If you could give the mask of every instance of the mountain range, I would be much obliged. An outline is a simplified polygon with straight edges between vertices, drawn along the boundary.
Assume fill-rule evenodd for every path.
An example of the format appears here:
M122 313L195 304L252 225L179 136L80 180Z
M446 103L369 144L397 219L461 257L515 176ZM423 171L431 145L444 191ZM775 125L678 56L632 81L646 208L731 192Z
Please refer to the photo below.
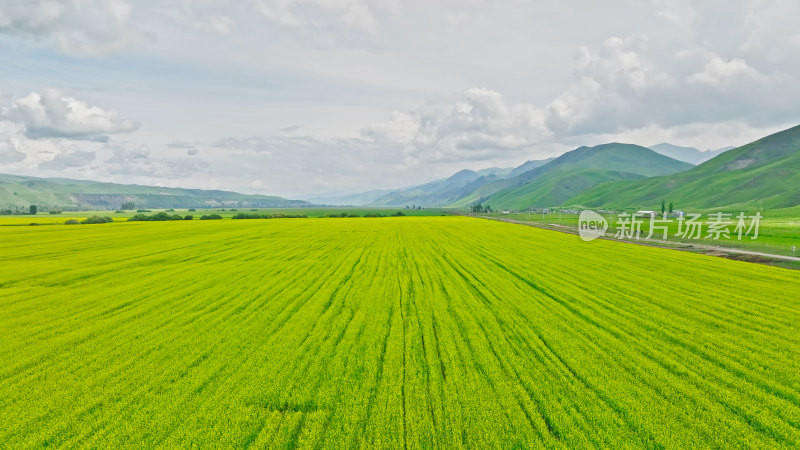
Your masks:
M141 208L221 207L300 207L322 204L396 207L409 206L463 208L477 202L490 205L495 209L526 209L532 207L575 206L597 208L658 208L662 201L673 203L679 208L705 208L730 207L781 208L800 204L800 125L736 148L702 152L695 148L661 144L648 148L632 144L616 143L577 148L556 158L528 161L516 167L462 170L449 177L416 186L392 190L376 190L353 195L318 197L306 201L261 195L249 195L226 191L170 188L54 178L40 178L12 175L0 175L0 208L25 208L33 203L43 208L117 209L123 202L133 202Z
M519 209L534 206L549 206L558 204L596 185L610 181L635 179L659 175L671 174L690 169L692 165L660 154L647 148L630 144L612 143L593 147L581 147L555 158L544 160L533 160L511 169L488 169L481 171L462 170L447 178L420 185L385 193L362 205L377 206L387 206L464 207L476 202L483 202L509 208Z
M485 198L483 202L505 208L522 209L532 206L543 207L561 204L575 195L600 184L612 181L637 179L659 175L668 175L690 169L693 165L664 156L644 147L630 144L612 143L591 147L582 147L566 153L545 165L527 172L512 179L514 186L502 189Z
M462 170L450 177L415 186L393 190L379 190L340 196L321 196L307 199L313 203L356 206L410 206L415 205L461 207L479 201L491 201L495 193L524 185L543 172L527 173L558 158L550 158L543 160L530 160L514 168L491 168L478 171ZM527 191L520 200L513 199L513 194L499 195L495 197L508 207L527 207L526 202L554 205L600 183L617 180L623 180L655 175L650 171L640 171L636 165L640 163L633 154L621 157L622 165L610 166L603 164L593 165L597 162L594 157L568 171L568 164L559 171L537 181L534 185L519 191ZM703 151L693 147L684 147L663 143L648 148L654 152L675 160L695 165L733 148L727 147L715 150ZM663 166L664 171L658 174L667 174L688 169L687 165L676 165L671 162ZM654 157L640 150L643 160ZM547 170L563 165L563 158ZM581 167L584 173L567 173ZM605 150L611 152L616 151L610 147Z
M640 180L603 184L573 197L564 203L593 207L609 207L616 208L629 207L656 208L662 201L671 202L682 208L752 208L763 209L788 207L800 204L800 125L725 152L689 170L669 176L662 176Z
M571 206L618 208L658 208L663 200L681 207L707 208L740 205L770 208L800 205L800 184L789 180L800 180L800 127L795 127L737 148L729 147L706 151L664 143L648 148L631 144L613 143L589 147L581 147L550 160L528 162L512 169L489 169L479 172L464 169L447 178L420 185L388 192L382 192L361 204L376 206L415 206L460 208L478 202L505 209L524 209L532 207Z
M125 202L134 202L137 207L146 208L237 207L297 207L310 206L309 202L298 200L288 200L280 197L260 195L250 195L227 191L173 188L121 184L58 178L40 178L24 176L0 174L0 208L26 208L30 205L37 205L41 209L61 208L68 209L117 209Z

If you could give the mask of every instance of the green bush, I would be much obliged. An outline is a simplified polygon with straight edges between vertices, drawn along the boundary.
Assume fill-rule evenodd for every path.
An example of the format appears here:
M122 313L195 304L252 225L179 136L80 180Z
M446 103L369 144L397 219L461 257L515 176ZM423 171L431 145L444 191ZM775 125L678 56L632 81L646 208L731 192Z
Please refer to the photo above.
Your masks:
M184 217L177 214L170 215L165 212L160 212L152 215L138 214L133 216L128 219L128 221L163 221L184 220Z
M272 217L271 215L253 214L244 213L240 213L233 216L232 219L271 219Z
M80 223L77 219L69 219L65 221L64 224L71 225L81 224Z
M200 220L221 220L222 218L223 217L218 214L213 214L209 215L204 215L200 217Z
M184 220L193 220L193 215L186 215L185 217L184 215Z
M113 219L107 216L103 217L95 215L92 216L80 222L83 224L93 224L108 223L113 222Z

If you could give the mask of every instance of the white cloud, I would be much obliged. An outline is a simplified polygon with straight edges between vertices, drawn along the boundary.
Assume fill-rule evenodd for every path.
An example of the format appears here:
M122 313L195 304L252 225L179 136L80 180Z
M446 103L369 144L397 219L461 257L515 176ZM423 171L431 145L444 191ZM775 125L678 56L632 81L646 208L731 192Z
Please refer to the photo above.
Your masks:
M96 159L96 153L92 151L65 151L57 154L51 159L45 161L39 164L39 168L44 170L57 171L69 168L85 167Z
M3 138L0 138L0 164L8 165L21 162L26 158L26 154L20 149L20 145L18 140L7 137Z
M376 23L373 13L375 8L385 6L385 2L380 2L365 0L251 0L255 10L274 23L287 27L314 26L319 27L339 23L359 30L371 32L375 30Z
M83 56L97 56L110 53L140 38L142 34L131 25L132 5L125 0L0 0L0 34L22 37L50 43L62 52L70 55Z
M689 27L694 23L696 14L692 0L653 0L653 4L656 10L657 15L674 24Z
M414 112L393 111L388 121L370 124L360 132L362 136L380 141L392 141L405 144L410 144L420 130L420 118L418 114Z
M201 31L214 33L218 35L226 35L237 27L237 20L233 18L227 10L231 7L231 2L222 2L218 0L183 0L171 2L164 7L161 12L182 26L188 25Z
M757 70L747 64L745 60L738 58L733 58L727 61L720 57L716 56L707 63L701 72L695 73L688 77L688 81L713 86L717 86L732 80L744 78L758 80L764 77Z
M484 88L472 88L460 93L435 97L413 112L394 112L389 121L373 124L362 130L361 135L374 140L378 146L387 141L403 147L404 163L412 165L434 162L476 161L495 159L512 159L527 148L548 138L549 133L543 123L543 111L529 104L508 104L500 93Z
M132 132L140 127L138 122L121 117L117 111L104 109L76 99L57 89L46 89L41 93L33 92L26 96L15 101L2 115L7 119L21 124L24 128L26 136L32 139L53 138L62 138L80 140L104 141L108 140L107 134Z
M576 57L575 83L548 105L546 123L553 130L561 134L578 134L586 132L594 132L599 127L623 128L631 125L627 122L642 120L639 107L653 92L669 88L673 83L672 77L642 56L647 50L647 38L642 36L624 38L614 37L607 39L594 53L585 47L580 48Z
M508 104L500 93L484 88L474 88L454 96L438 98L425 104L420 111L420 129L414 141L418 157L437 160L459 160L490 159L500 156L504 153L518 153L525 148L546 139L549 133L544 124L542 111L529 104Z
M740 46L741 51L759 53L773 60L789 57L795 58L792 49L795 53L800 43L798 31L798 17L800 17L800 4L796 1L785 1L753 0L747 5L744 18L746 37Z
M774 0L653 0L649 2L579 0L575 3L465 1L265 0L230 2L219 0L110 1L88 0L0 0L0 40L4 53L3 90L18 101L0 99L0 105L12 105L0 115L0 169L35 174L51 159L77 162L76 152L95 152L92 162L60 169L59 174L116 181L224 188L287 195L404 186L443 176L461 169L514 164L553 155L570 148L613 140L650 144L659 141L710 148L739 143L799 120L796 98L800 98L799 35L800 3ZM25 43L38 41L71 55L98 55L115 51L141 36L140 28L159 36L157 45L142 45L109 57L89 61L53 55ZM139 124L107 109L113 106L131 117L147 119L147 127L122 144L114 133L132 132ZM92 92L91 100L43 90L43 86L68 86L75 92Z

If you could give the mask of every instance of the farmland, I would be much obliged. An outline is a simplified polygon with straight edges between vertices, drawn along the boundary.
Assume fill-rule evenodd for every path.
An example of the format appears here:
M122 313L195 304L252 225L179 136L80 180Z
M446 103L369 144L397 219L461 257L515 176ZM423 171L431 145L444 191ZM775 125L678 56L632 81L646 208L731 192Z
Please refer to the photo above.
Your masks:
M757 211L753 210L728 210L690 211L703 215L698 220L702 225L701 238L678 238L678 221L675 217L668 218L668 240L677 243L714 245L713 246L763 252L771 254L789 256L800 256L800 208L793 208ZM758 239L751 239L753 232L739 240L734 232L730 237L721 237L715 240L707 237L709 215L718 212L729 214L733 223L728 228L732 233L735 229L735 217L741 213L751 217L757 213L762 215L759 225ZM579 215L575 213L561 213L555 211L548 214L522 212L509 214L493 213L486 216L503 219L508 219L561 229L569 229L577 233ZM618 229L620 211L614 214L602 213L609 225L607 236L612 238ZM650 217L639 217L641 221L642 237L639 241L644 241L650 229ZM660 240L664 234L655 231L653 238ZM751 219L747 219L748 226ZM630 211L624 214L631 215Z
M437 216L450 214L449 210L438 208L414 209L408 209L401 207L388 208L332 207L310 207L306 208L208 208L186 209L164 209L142 210L142 214L154 214L160 212L165 212L169 214L192 215L195 220L199 219L202 215L216 214L224 218L231 218L237 214L298 215L314 218L345 215L349 217L359 217L370 214L374 215L389 216L400 212L404 215L411 216ZM89 211L65 211L59 214L49 214L45 212L41 212L35 215L28 214L14 215L0 215L0 226L59 225L70 219L83 220L91 216L107 216L117 221L126 221L131 217L140 213L135 210L118 211L104 210L93 210Z
M461 217L389 217L383 218L130 222L80 226L0 226L0 441L10 448L39 447L201 446L236 447L515 447L797 447L800 435L800 272L610 241L583 242L573 235L492 221Z

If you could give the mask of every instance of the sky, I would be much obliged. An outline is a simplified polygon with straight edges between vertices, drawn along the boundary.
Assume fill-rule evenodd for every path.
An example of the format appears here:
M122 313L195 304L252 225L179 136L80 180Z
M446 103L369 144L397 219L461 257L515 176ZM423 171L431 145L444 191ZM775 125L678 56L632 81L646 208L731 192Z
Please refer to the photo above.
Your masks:
M794 0L609 0L603 1L363 0L0 0L0 173L237 191L300 198L409 186L450 175L458 170L506 167L558 155L582 145L623 142L648 146L664 142L706 150L743 144L800 122L800 3Z

